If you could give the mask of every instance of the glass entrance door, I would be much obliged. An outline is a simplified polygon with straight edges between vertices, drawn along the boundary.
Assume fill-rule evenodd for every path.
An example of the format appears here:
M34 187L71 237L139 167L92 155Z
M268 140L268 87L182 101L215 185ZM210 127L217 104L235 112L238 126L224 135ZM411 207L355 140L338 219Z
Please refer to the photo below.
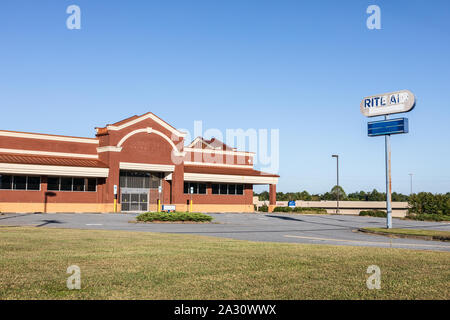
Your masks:
M125 194L123 191L121 194L121 199L122 211L148 211L148 192L146 193L128 193L125 189Z

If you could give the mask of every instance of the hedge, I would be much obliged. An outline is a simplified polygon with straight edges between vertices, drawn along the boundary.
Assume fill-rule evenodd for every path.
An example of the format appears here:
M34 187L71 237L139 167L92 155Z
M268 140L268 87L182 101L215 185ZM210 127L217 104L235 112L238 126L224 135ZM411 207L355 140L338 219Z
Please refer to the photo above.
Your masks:
M288 213L292 212L299 213L308 213L321 214L325 214L327 213L326 209L318 208L298 207L293 208L289 207L275 207L273 211L274 212L281 212Z
M367 210L365 211L360 211L359 216L365 216L382 217L387 217L387 213L385 211L379 210Z
M323 214L327 214L327 210L322 208L301 207L295 207L293 210L293 212L300 213L306 213Z
M423 221L450 221L450 215L429 214L428 214L409 214L405 217L408 219Z
M145 222L162 221L167 221L171 222L180 221L211 222L213 218L211 216L201 213L174 212L173 213L159 212L147 212L141 214L136 217L137 221Z
M282 212L286 213L291 212L294 210L290 207L275 207L273 210L273 212Z

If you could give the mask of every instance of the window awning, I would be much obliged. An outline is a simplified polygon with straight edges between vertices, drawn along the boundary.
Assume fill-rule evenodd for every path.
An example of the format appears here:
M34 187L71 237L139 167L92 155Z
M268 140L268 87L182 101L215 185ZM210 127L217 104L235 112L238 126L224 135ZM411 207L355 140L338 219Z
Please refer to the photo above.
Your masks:
M69 176L90 177L108 177L109 171L108 166L99 160L82 158L60 157L38 156L11 154L0 154L0 174L16 174L39 175Z
M277 184L279 177L278 175L267 173L252 169L212 167L202 166L184 166L184 181L208 182L227 183L259 184ZM165 179L167 180L171 180L171 174Z

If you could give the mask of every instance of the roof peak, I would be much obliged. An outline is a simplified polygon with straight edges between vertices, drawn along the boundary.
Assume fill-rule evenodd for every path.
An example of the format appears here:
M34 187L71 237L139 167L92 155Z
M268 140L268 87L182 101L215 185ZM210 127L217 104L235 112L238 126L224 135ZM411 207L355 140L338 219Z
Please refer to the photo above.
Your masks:
M198 136L188 145L188 147L195 148L209 149L216 150L233 151L237 151L236 148L232 148L230 147L220 140L214 137L211 137L211 139L205 139L204 137ZM203 144L206 148L203 148L203 146L195 146L199 144L199 143Z
M104 127L96 127L97 135L102 135L107 134L107 132L111 130L116 131L121 130L129 126L150 118L151 119L169 131L176 135L180 137L185 137L186 133L180 131L175 128L151 112L146 113L139 116L135 115L124 119L112 124L108 124Z

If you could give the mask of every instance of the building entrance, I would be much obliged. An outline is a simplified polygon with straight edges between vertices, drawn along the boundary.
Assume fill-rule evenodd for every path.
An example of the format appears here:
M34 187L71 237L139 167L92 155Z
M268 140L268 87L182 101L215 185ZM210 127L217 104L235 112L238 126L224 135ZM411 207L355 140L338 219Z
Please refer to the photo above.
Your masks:
M127 171L124 170L120 172L120 195L121 211L126 212L142 212L149 211L149 205L158 201L158 188L161 184L162 177L162 173L157 172Z

